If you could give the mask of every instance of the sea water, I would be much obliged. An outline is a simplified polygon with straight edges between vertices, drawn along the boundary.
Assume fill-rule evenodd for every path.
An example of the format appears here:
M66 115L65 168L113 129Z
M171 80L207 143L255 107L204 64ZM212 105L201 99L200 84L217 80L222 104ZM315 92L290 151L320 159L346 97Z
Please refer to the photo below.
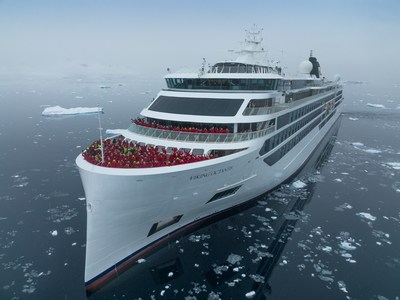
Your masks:
M143 259L135 266L95 294L86 295L84 287L85 240L86 217L85 196L74 161L77 155L99 135L97 114L47 118L40 115L45 108L58 105L66 108L79 107L103 107L102 130L128 127L132 118L155 97L163 82L158 79L111 75L94 77L76 76L35 76L2 78L0 88L0 262L0 299L259 299L400 299L400 86L394 82L381 87L376 84L346 85L344 89L344 111L339 131L331 149L318 168L308 168L277 189L256 199L253 204L177 238Z

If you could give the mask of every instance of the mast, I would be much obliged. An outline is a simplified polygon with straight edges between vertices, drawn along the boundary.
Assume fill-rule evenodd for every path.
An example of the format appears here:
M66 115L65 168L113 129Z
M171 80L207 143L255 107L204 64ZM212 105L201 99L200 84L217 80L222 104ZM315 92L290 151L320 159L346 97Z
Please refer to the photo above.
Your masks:
M245 30L246 34L245 40L243 44L242 48L239 52L238 50L239 56L236 60L238 62L248 64L256 64L256 61L255 54L259 53L264 52L264 50L261 46L261 42L263 41L262 34L262 28L258 28L254 23L252 28L248 30Z
M100 138L101 148L101 152L102 162L104 165L104 156L103 141L102 134L101 119L100 114L102 113L102 109L101 111L99 105L98 108L98 114L99 130Z

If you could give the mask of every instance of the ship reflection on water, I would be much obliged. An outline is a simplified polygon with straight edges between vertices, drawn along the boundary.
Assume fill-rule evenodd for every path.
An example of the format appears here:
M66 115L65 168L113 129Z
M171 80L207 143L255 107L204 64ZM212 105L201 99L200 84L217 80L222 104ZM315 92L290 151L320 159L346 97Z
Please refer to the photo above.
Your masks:
M259 197L243 206L198 227L174 240L155 251L95 294L89 295L90 299L204 299L265 299L273 292L269 280L276 266L284 266L287 262L283 254L285 247L290 241L298 222L307 222L308 215L303 210L313 197L319 170L330 155L341 123L341 116L296 178L308 182L302 188L289 183L284 184L275 190Z

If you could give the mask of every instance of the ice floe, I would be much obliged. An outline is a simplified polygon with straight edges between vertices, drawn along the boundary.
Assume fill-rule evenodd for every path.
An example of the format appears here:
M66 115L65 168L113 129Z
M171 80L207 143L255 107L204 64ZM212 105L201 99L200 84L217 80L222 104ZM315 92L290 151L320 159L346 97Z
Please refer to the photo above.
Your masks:
M255 291L251 291L245 294L246 298L252 298L256 295Z
M300 180L298 180L292 183L293 187L298 188L304 188L307 184Z
M239 264L242 259L242 256L235 254L230 254L227 259L228 262L233 265L238 264Z
M373 221L377 220L375 219L377 218L369 213L361 212L360 213L356 213L356 215L368 220Z
M337 207L335 207L335 211L344 211L346 209L351 209L353 208L350 204L346 203L343 204Z
M360 119L352 117L351 117L347 118L352 121L356 121Z
M367 106L377 108L385 108L385 106L381 104L367 103Z
M352 251L356 249L357 247L352 244L348 241L342 241L339 243L339 247L344 250L348 251Z
M400 162L389 162L385 164L392 168L396 170L400 170Z
M56 230L52 230L54 231L50 231L50 234L53 236L57 236L58 235L58 231Z
M348 293L345 282L343 281L339 281L337 282L338 284L339 289L345 293Z
M47 107L43 110L42 115L45 116L51 116L68 115L89 114L97 113L99 112L103 112L103 108L101 107L82 107L68 108L64 108L60 106L54 106L52 107Z
M350 144L357 149L363 151L367 153L374 154L382 153L382 151L378 149L371 148L367 148L363 143L358 142L354 142Z

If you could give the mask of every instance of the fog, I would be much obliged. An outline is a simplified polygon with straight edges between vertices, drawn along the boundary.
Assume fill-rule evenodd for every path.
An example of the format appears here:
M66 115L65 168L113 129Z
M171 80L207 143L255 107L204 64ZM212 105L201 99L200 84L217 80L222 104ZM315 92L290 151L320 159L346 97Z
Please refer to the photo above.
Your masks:
M174 70L184 67L199 67L204 56L208 63L235 58L227 50L238 49L245 35L245 30L255 24L262 28L267 58L281 61L287 74L295 74L301 61L307 59L311 48L320 62L323 75L329 78L338 73L346 80L399 83L397 72L400 68L400 17L400 1L395 0L335 1L213 1L209 0L195 1L131 1L81 0L59 1L0 0L0 75L58 74L103 73L129 74L148 77L162 77L168 67Z

